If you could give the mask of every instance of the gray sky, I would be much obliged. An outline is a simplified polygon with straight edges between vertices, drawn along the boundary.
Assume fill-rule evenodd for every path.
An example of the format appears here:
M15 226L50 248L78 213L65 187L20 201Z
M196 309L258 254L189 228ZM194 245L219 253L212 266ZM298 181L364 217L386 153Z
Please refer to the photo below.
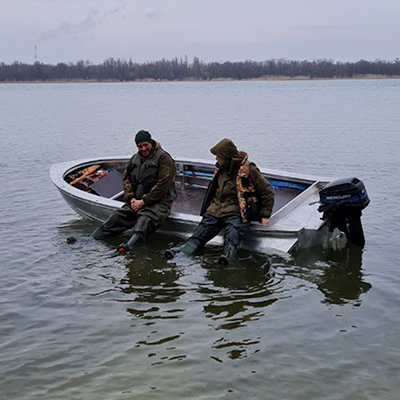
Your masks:
M205 61L246 60L264 60L274 58L301 59L313 59L326 58L341 61L370 60L379 59L392 60L400 55L400 0L71 0L0 0L0 62L10 63L16 60L31 63L35 60L34 46L36 45L38 60L45 63L72 62L82 59L99 63L110 57L129 59L139 62L188 56L190 60L195 56Z

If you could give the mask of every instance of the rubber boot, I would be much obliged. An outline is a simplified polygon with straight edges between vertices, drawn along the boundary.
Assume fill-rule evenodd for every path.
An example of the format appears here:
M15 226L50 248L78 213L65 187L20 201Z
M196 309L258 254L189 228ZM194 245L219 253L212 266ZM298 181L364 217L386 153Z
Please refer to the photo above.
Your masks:
M165 258L168 260L172 259L176 256L175 255L179 253L181 249L180 247L174 247L176 248L167 249L164 253Z
M236 253L237 249L237 247L229 243L227 243L224 245L224 249L223 253L218 260L218 264L221 266L226 266L232 259Z
M192 254L202 246L201 242L200 241L196 239L190 238L185 244L178 247L173 248L169 249L164 252L164 255L166 259L170 259L174 258L177 254L181 252L187 255L191 255Z
M198 239L191 238L182 246L181 251L187 255L191 255L199 249L201 249L200 248L202 244Z
M127 243L123 243L121 244L117 247L117 251L121 253L126 253L130 251L142 238L142 237L139 232L134 232L131 237Z

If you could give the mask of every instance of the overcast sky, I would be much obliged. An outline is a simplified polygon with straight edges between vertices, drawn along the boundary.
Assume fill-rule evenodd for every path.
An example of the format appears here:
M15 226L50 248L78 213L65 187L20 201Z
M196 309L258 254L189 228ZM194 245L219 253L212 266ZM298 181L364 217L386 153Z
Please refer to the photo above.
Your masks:
M190 60L195 56L205 61L246 60L264 60L273 58L310 59L328 58L339 61L372 60L377 59L392 60L400 56L400 0L70 0L0 0L0 62L10 63L16 60L31 63L35 61L35 46L37 46L37 60L45 63L72 62L83 59L98 63L110 57L128 59L140 62L188 56Z

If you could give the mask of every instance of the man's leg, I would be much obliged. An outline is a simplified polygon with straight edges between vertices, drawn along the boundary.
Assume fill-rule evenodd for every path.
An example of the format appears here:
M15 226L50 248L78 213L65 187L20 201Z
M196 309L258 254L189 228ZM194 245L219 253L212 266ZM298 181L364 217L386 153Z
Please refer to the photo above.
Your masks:
M227 265L231 261L235 254L239 245L240 241L242 223L240 216L228 216L223 219L223 224L225 229L224 240L224 248L222 256L219 258L218 263L221 265Z
M146 206L138 211L136 216L136 220L133 226L133 232L131 237L127 243L123 243L118 246L118 251L122 253L129 251L139 242L153 233L157 230L160 225L160 223L166 219L170 213L170 208L165 204L161 203L150 206Z
M193 234L187 241L184 245L178 247L178 248L167 250L165 253L166 258L173 258L176 253L181 251L182 252L189 255L192 254L203 247L206 243L217 235L222 228L221 221L211 215L206 213L202 220L196 228Z
M124 253L129 251L139 242L156 230L155 224L153 222L149 217L141 215L143 216L138 216L137 221L133 228L133 232L128 242L120 244L117 249L120 253Z
M99 227L92 233L92 237L97 240L101 239L118 234L126 230L131 229L135 225L136 221L136 213L132 211L128 205L124 205L123 207L117 210Z

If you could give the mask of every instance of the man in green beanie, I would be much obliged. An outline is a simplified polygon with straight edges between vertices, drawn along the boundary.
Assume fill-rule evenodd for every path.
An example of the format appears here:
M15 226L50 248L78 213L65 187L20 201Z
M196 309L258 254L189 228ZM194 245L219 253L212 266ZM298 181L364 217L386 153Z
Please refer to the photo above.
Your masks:
M251 221L258 221L265 226L269 224L269 220L274 204L274 193L272 187L254 163L249 162L247 153L238 151L234 143L229 139L223 139L210 150L212 154L216 156L217 164L217 171L208 188L204 199L201 211L202 219L191 238L178 250L190 255L200 249L224 228L224 250L218 261L219 265L226 265L234 256L239 245L242 225ZM165 254L167 258L173 257L177 250L167 250Z
M101 226L94 231L92 235L95 239L99 239L120 233L128 229L133 229L133 233L129 241L118 246L118 251L125 252L130 251L135 244L155 231L164 220L169 216L172 204L176 198L175 183L176 166L174 161L170 155L162 149L159 143L153 140L149 132L142 130L135 135L135 141L138 151L129 161L125 170L123 180L123 187L125 204L111 215Z

